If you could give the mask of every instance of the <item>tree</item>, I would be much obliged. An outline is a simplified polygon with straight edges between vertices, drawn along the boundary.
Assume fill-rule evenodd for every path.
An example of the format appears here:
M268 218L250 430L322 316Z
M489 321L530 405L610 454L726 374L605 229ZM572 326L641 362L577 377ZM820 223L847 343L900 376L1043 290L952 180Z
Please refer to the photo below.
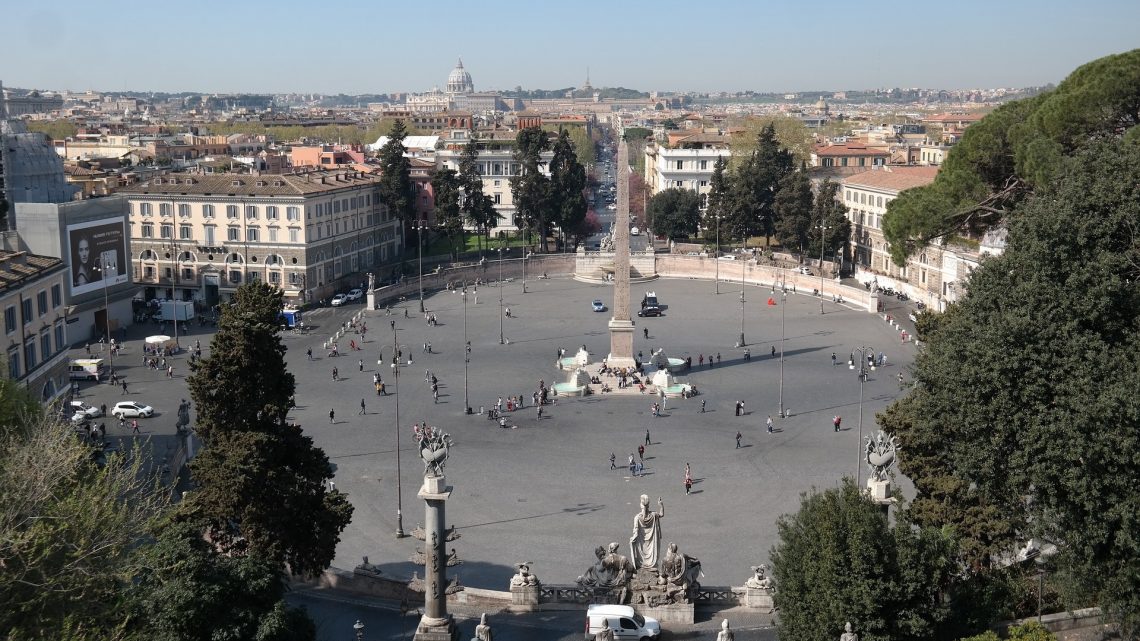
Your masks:
M588 204L585 193L587 183L585 169L577 160L568 132L562 129L553 147L553 155L550 165L550 202L552 210L551 222L559 226L563 231L574 230L581 226L588 208Z
M463 228L463 218L460 206L461 185L459 177L456 171L448 168L441 168L434 171L431 180L434 198L434 208L433 217L437 226L448 238L451 243L453 254L456 250L455 236L462 236Z
M515 161L520 165L520 173L509 178L516 210L517 225L524 231L536 230L540 239L539 250L545 252L547 249L547 233L550 220L551 179L541 172L541 154L550 148L549 137L540 127L531 127L519 131L516 137L516 144L513 156Z
M801 165L809 161L815 139L814 133L798 118L787 116L748 116L735 123L730 142L731 157L744 159L749 157L755 150L758 136L764 129L771 127L780 145L791 153L795 165Z
M405 222L415 216L415 199L410 173L410 161L405 157L406 149L403 142L407 135L407 131L402 120L397 119L393 124L387 141L380 151L379 156L381 168L381 177L379 185L379 197L393 215Z
M987 259L972 273L965 296L942 315L915 361L913 391L882 416L882 423L897 434L908 455L901 458L901 470L913 480L918 494L913 512L920 522L952 528L975 541L974 565L984 571L992 558L1034 535L1056 543L1062 554L1057 563L1074 582L1073 589L1087 602L1097 602L1128 630L1135 630L1140 619L1140 497L1135 490L1140 481L1140 444L1134 437L1140 427L1140 407L1131 400L1140 383L1140 334L1136 330L1140 315L1140 250L1135 234L1140 225L1140 147L1132 141L1107 139L1092 144L1062 162L1051 183L1041 187L1010 214L1007 250L1000 256Z
M704 226L706 231L706 240L712 237L719 237L718 229L723 219L727 218L729 202L731 191L730 175L726 172L727 162L724 156L719 156L714 164L714 171L710 180L710 190L707 195L705 218Z
M72 430L54 421L37 418L17 426L5 425L5 433L0 436L0 604L0 628L10 640L54 638L65 636L75 640L116 638L122 622L123 585L130 580L135 564L130 553L144 541L147 522L166 505L168 495L157 480L143 470L145 456L138 448L108 457L102 466L93 461L91 447L78 440ZM33 400L18 388L4 389L5 398L22 396L21 405Z
M777 523L779 540L770 553L777 589L774 599L779 610L778 635L785 641L811 641L837 638L847 620L858 628L861 640L874 641L948 638L942 624L950 619L949 607L941 598L956 570L952 557L953 541L937 529L914 530L905 523L891 529L882 513L847 477L841 487L803 495L798 514L781 517Z
M294 390L294 378L286 369L277 319L282 305L282 291L260 281L241 286L223 312L208 356L194 364L189 384L198 412L197 428L207 446L190 466L198 488L179 506L180 518L203 526L211 539L227 553L260 555L297 574L314 575L330 564L341 532L351 519L352 507L342 494L325 490L332 473L327 457L296 425L285 421Z
M728 229L744 238L758 234L770 237L774 230L775 214L774 206L775 194L782 179L794 170L792 155L780 146L773 126L768 125L758 134L756 150L735 169L727 202L728 218L725 222Z
M1081 66L1052 91L1003 105L969 128L955 147L932 184L906 191L889 204L883 227L895 263L904 264L905 258L934 239L959 235L977 236L990 229L1004 224L1017 205L1036 190L1048 186L1062 166L1063 159L1100 140L1140 137L1140 48L1125 53L1108 56Z
M459 179L462 191L462 203L461 210L468 224L472 225L479 233L480 250L484 238L495 225L500 217L489 197L483 191L483 181L479 172L477 140L473 135L465 145L459 161Z
M75 123L69 120L52 120L48 121L31 121L27 123L27 130L30 132L38 132L44 134L53 141L61 141L74 136L77 134L78 129Z
M784 177L775 195L774 208L776 215L775 231L777 239L783 247L795 250L802 258L807 252L808 242L813 223L819 225L818 218L813 221L813 195L811 182L804 168Z
M846 246L851 237L851 224L846 215L848 209L837 197L840 185L828 179L821 183L815 196L810 225L807 236L807 253L812 256L817 249L822 249L825 257L831 257ZM821 223L825 226L824 230L818 229ZM823 235L821 248L821 230Z
M648 137L652 135L652 130L640 127L628 127L624 129L622 139L630 143L637 141L643 142Z
M140 571L130 589L131 618L130 631L134 638L158 641L242 641L250 639L269 641L310 641L316 637L315 626L302 609L289 606L282 600L286 590L285 577L275 562L257 555L232 556L222 553L201 536L201 531L188 523L168 523L159 527L155 542L140 553Z
M650 201L647 216L646 225L652 228L654 234L672 239L691 235L696 233L700 221L699 198L692 190L674 187L655 194Z

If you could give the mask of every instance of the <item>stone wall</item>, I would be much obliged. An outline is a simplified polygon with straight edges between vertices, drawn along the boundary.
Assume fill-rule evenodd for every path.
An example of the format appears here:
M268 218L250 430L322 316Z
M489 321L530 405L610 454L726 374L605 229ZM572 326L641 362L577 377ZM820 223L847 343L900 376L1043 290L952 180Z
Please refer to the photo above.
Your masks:
M474 263L443 269L437 272L425 270L422 283L425 294L444 289L449 282L458 287L465 282L472 284L478 279L484 282L497 281L500 275L500 266L497 258L488 258L483 264ZM526 260L526 281L538 280L544 272L549 276L573 274L575 256L571 254L534 255ZM375 289L376 304L381 307L396 303L401 296L411 299L419 299L419 274L405 278L403 283ZM504 258L501 267L502 278L520 281L517 286L521 289L521 280L523 276L523 258L508 259Z

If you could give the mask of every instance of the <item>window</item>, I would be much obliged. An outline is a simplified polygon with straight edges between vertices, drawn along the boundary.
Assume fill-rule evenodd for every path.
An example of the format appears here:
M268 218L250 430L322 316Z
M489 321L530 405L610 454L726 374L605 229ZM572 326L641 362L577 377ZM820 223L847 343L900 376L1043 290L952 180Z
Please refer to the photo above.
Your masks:
M295 243L299 242L299 229L289 229L289 243Z
M274 227L268 228L268 241L273 242L277 242L278 238L278 228Z
M247 205L245 209L246 219L257 219L259 215L258 209L256 205Z
M700 187L707 187L708 185L708 181L706 180L701 180L700 183Z
M681 160L677 160L676 163L676 169L678 170L682 170L683 168L683 161Z
M65 347L64 324L61 322L57 322L54 327L55 343L57 351L62 351Z
M17 348L13 348L8 350L9 377L13 379L18 379L20 376L20 356Z
M203 214L204 218L213 218L215 214L214 213L214 206L211 204L204 204L203 207Z
M189 204L178 204L178 213L180 217L189 217L191 214L191 209Z
M500 187L501 185L501 180L494 180L493 182L493 186L496 187Z
M5 332L9 334L14 332L17 326L16 319L16 310L15 306L8 306L5 310Z
M302 281L301 274L292 271L289 275L289 283L295 285L300 284Z
M159 208L159 212L161 216L172 216L172 207L171 203L160 203Z
M25 366L27 371L30 372L36 368L38 361L35 341L33 337L25 343Z
M499 205L497 204L501 204L501 196L503 196L499 193L495 193L494 196L494 204Z
M269 274L269 282L275 284L279 284L281 280L280 273L272 270Z
M341 209L341 205L339 200L335 201L333 201L333 213L339 213Z
M155 271L153 266L144 266L144 278L151 281L154 277Z
M53 353L51 345L51 331L46 329L40 333L40 353L45 360Z
M298 207L294 206L286 207L287 220L300 220L300 211Z
M883 200L881 196L880 197L876 197L876 207L882 208L883 206Z
M194 268L182 268L182 279L186 281L192 281L194 278Z
M241 272L237 270L231 270L229 273L229 279L231 283L237 284L241 284Z
M215 233L216 227L212 225L204 226L205 244L209 246L213 246L215 242Z
M192 225L179 225L179 239L184 240L192 240Z
M258 242L258 229L250 227L246 231L246 240L249 242Z
M161 238L166 239L172 239L174 234L173 225L169 224L162 224L160 227Z
M701 160L700 159L699 164L701 170L707 170L707 166L708 162L707 160Z
M51 290L52 304L53 308L61 306L61 286L58 284L52 286Z
M318 218L322 216L324 212L324 207L322 203L318 203L316 206L316 215Z
M148 216L152 215L152 210L151 203L144 202L139 204L139 209L142 216Z
M227 205L226 209L227 211L227 218L231 219L235 219L239 217L239 211L237 205Z
M29 297L22 300L23 324L26 325L32 323L33 311L32 301Z
M37 307L38 315L41 316L47 313L48 309L47 302L47 291L40 291L37 295Z
M240 241L240 229L235 227L229 227L227 230L227 239L230 241Z
M173 268L169 267L165 267L163 270L164 274L164 278L169 279L173 279Z
M278 207L270 205L266 207L266 218L269 220L279 220L278 211Z
M852 194L850 190L845 190L845 200L849 202L852 200Z

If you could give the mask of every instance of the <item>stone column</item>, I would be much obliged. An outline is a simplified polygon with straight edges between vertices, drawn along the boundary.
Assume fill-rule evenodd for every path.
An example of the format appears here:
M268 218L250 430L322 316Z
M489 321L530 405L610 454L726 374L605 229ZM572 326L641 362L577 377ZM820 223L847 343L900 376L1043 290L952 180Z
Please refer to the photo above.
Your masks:
M619 143L617 162L617 207L613 229L614 254L614 293L613 316L609 323L611 342L610 352L607 358L607 366L634 368L633 347L634 326L630 313L630 258L629 213L629 155L627 143L623 141Z
M458 641L458 630L453 619L447 612L446 601L447 580L446 575L447 559L445 549L447 534L445 530L445 505L453 488L446 486L445 476L425 476L423 485L417 495L425 501L424 554L426 562L424 571L425 597L424 613L415 632L414 641Z

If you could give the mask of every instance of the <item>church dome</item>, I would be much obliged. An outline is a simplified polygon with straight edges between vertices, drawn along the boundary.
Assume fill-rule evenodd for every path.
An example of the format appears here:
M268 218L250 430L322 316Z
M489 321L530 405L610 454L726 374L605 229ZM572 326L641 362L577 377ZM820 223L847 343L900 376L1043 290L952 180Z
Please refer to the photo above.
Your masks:
M461 58L449 75L447 83L447 92L453 94L468 94L474 92L473 82L470 74L465 70Z

